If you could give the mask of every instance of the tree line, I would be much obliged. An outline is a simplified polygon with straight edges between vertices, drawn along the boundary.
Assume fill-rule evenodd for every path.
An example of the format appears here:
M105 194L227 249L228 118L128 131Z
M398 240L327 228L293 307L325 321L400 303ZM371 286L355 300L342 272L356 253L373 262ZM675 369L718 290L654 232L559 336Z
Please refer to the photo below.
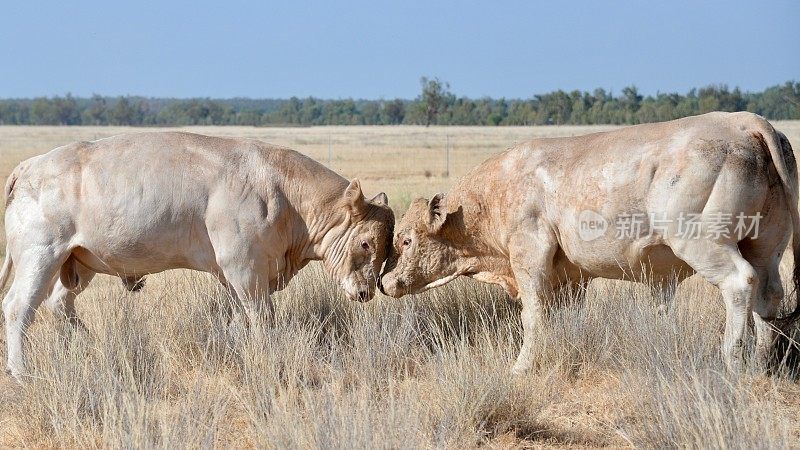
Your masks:
M800 82L791 81L756 92L742 92L738 87L731 90L726 85L714 85L692 90L685 94L663 93L645 96L640 94L635 86L626 87L618 94L598 88L591 92L575 90L570 92L560 90L523 99L487 98L474 99L453 95L448 84L436 78L430 79L422 77L421 92L416 99L370 100L328 100L311 97L283 99L212 99L208 98L176 99L129 96L112 97L95 95L89 98L75 97L71 95L20 99L0 99L0 124L31 125L121 125L144 126L221 125L277 126L346 125L386 125L405 124L428 125L485 125L634 124L668 120L713 111L751 111L772 120L800 119Z

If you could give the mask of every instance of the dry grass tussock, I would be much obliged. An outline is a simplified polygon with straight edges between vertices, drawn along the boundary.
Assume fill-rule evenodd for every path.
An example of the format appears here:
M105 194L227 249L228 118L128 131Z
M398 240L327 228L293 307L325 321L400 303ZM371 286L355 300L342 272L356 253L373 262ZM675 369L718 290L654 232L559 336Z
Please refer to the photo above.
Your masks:
M584 303L567 296L550 310L547 326L540 329L536 369L522 377L510 377L509 369L520 343L519 306L493 287L465 280L403 301L381 298L367 304L348 303L316 264L275 297L278 317L275 328L246 327L238 320L225 325L219 310L230 297L205 274L174 272L152 277L142 293L128 294L117 280L101 276L79 300L79 310L90 332L73 331L42 312L30 333L32 353L29 381L20 387L6 378L0 388L0 446L51 447L201 448L238 446L264 448L467 448L486 444L498 447L559 446L714 447L791 448L800 436L800 388L787 371L771 376L726 373L717 352L724 311L712 288L695 279L681 286L673 303L664 311L645 286L621 282L594 282Z

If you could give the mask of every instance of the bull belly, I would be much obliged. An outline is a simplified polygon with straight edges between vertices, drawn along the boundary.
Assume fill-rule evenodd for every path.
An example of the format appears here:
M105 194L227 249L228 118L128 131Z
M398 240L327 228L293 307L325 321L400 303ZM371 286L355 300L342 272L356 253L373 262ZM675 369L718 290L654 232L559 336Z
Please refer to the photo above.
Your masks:
M694 273L693 269L685 262L676 256L668 245L662 244L639 247L634 244L626 250L616 253L616 257L612 257L598 253L576 255L572 255L571 262L583 276L636 281L656 281L673 278L683 279Z
M140 235L135 238L106 240L83 240L73 251L73 256L82 264L96 272L113 275L140 276L179 268L207 271L212 271L215 266L214 253L207 236L180 237L176 236L161 236L149 239Z

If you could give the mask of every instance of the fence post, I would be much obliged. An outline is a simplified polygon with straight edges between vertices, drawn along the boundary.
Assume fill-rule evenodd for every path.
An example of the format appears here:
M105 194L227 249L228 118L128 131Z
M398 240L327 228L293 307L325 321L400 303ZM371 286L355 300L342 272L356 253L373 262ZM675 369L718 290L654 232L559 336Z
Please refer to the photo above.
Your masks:
M450 173L450 148L449 137L449 133L446 133L446 147L445 151L446 163L445 177L449 177Z

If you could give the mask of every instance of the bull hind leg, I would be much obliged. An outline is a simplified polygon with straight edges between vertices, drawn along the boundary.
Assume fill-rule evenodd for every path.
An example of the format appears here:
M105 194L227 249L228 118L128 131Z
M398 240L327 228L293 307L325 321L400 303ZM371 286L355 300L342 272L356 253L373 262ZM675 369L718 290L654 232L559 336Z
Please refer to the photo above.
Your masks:
M574 306L581 307L585 305L590 279L586 278L574 279L558 280L553 286L553 293L551 301L545 305L545 316L549 315L558 308Z
M752 265L742 257L736 244L732 242L720 242L702 239L682 240L673 246L674 253L692 267L695 271L720 289L726 308L726 322L721 351L724 360L731 369L738 370L742 363L744 339L746 335L748 318L752 309L752 301L758 287L758 275Z
M671 307L679 285L681 281L680 277L677 274L672 276L654 280L648 284L650 289L654 304L658 314L663 315L668 313Z
M145 275L140 277L121 277L122 282L126 289L130 292L134 292L135 293L140 291L144 288L146 280Z
M74 257L70 256L60 269L60 275L56 281L52 291L45 302L46 308L52 312L57 318L65 320L75 328L86 330L85 326L78 316L75 306L75 301L78 295L86 289L96 273L90 269L78 262Z
M743 257L751 263L755 269L759 279L758 290L754 296L752 313L756 339L754 355L754 362L762 369L767 369L776 337L774 330L773 323L779 313L781 303L784 297L784 290L779 269L782 255L789 238L788 233L772 230L768 223L758 239L747 239L738 244Z
M27 329L33 321L36 309L46 298L51 291L57 274L69 254L54 253L39 245L32 245L13 257L16 267L15 276L10 293L3 305L3 310L5 318L7 349L7 372L20 381L24 370L24 348Z
M756 267L759 280L759 288L753 300L753 308L752 315L756 338L754 353L754 363L759 369L764 370L768 368L775 338L773 323L779 312L781 302L785 296L778 267L779 263L779 257L774 265L766 267Z

